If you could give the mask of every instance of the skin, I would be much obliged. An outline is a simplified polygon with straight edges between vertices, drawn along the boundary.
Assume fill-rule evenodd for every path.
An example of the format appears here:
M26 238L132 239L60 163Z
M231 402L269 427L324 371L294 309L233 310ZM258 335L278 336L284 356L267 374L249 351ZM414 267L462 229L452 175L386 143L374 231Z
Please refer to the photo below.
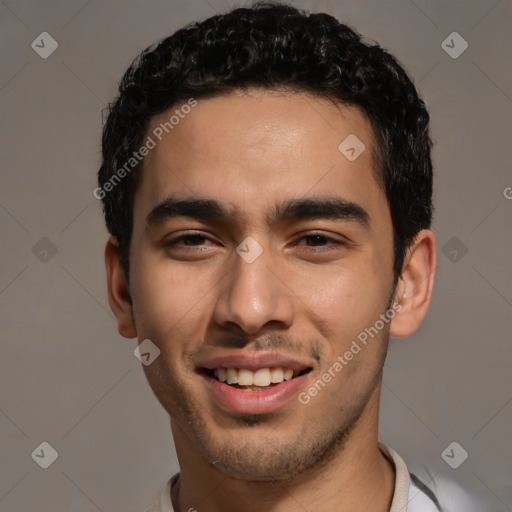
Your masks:
M143 177L135 196L129 285L120 264L117 241L111 236L105 250L110 305L118 320L119 333L127 338L150 339L162 352L151 365L142 367L155 394L169 414L182 475L172 494L175 510L248 511L271 510L275 512L310 510L389 511L394 489L394 467L378 450L378 417L382 372L389 336L408 336L418 328L427 311L431 298L436 260L434 234L429 230L421 231L407 252L398 285L393 287L392 223L385 194L376 180L372 156L373 138L369 122L358 109L333 103L311 95L282 91L251 90L202 100L145 158ZM233 352L270 350L309 362L313 368L302 390L306 390L346 352L359 333L375 323L391 303L401 303L401 311L306 406L293 399L273 413L250 417L223 410L215 401L195 367L199 358ZM265 214L282 200L332 195L360 205L370 215L367 229L353 220L313 219L268 227ZM179 217L149 227L145 220L150 211L170 195L181 197L210 197L236 212L229 222L220 223ZM352 163L339 152L338 144L352 133L365 143L367 149ZM257 240L264 252L250 265L234 251L248 235ZM188 230L203 236L164 245ZM169 116L165 113L154 118L147 133ZM346 242L340 246L325 238L303 238L315 234Z

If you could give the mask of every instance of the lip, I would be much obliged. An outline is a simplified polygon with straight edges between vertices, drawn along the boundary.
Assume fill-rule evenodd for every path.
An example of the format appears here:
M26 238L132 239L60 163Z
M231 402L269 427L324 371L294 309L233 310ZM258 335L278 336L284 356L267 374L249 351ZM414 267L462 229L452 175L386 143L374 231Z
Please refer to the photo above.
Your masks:
M255 371L261 368L288 368L294 370L294 372L300 372L308 368L312 368L314 365L299 361L291 358L282 354L270 353L259 353L247 354L229 354L212 358L202 361L197 361L197 368L205 368L209 370L213 370L218 367L244 369Z
M229 412L233 412L243 414L263 414L272 412L283 406L299 393L312 371L296 377L290 380L275 384L268 389L259 391L253 391L240 389L232 387L203 372L199 374L203 378L215 400L221 407Z

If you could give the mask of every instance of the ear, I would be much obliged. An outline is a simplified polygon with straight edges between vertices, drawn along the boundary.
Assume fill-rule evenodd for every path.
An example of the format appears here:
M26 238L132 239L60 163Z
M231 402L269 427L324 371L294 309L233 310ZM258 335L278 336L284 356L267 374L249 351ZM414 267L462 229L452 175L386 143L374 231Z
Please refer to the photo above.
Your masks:
M114 237L110 235L105 248L105 261L107 277L108 300L112 311L117 319L119 333L126 338L135 338L137 334L133 318L132 302L127 277L120 261L120 254L118 240Z
M401 305L401 309L396 308L397 312L390 325L390 335L394 337L405 337L414 333L419 327L426 315L431 301L437 260L436 255L436 243L434 233L430 230L422 230L416 237L411 247L407 250L401 275L396 288L394 302Z

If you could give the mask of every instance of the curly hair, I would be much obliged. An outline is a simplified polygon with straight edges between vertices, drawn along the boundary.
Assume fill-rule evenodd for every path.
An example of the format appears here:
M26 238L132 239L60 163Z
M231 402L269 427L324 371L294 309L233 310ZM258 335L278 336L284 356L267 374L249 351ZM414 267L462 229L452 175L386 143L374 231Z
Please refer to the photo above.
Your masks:
M433 177L430 153L432 144L429 134L429 115L413 84L397 60L377 44L364 42L360 34L328 14L307 12L288 5L260 2L249 8L237 8L227 13L211 17L200 23L192 23L143 51L126 71L119 86L119 96L108 106L102 139L102 164L97 176L107 230L118 239L122 266L129 277L129 255L133 224L133 196L140 180L142 167L140 163L107 193L102 188L140 147L152 117L187 99L209 97L252 88L282 89L311 93L344 104L358 107L371 123L375 141L375 171L380 185L385 192L393 225L395 283L400 275L406 251L420 230L430 227L432 216L432 195Z

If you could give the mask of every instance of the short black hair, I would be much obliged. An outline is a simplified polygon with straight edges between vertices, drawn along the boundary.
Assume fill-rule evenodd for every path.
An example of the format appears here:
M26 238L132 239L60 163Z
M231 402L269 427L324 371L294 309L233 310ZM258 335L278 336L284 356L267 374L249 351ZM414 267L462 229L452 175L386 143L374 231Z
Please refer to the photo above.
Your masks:
M260 2L250 7L236 9L187 26L143 51L126 71L119 85L119 96L108 106L102 141L102 164L98 174L98 185L94 195L102 199L107 230L119 240L122 267L129 277L129 257L133 223L133 196L140 180L142 165L134 161L133 170L125 165L142 146L150 119L183 101L220 95L239 90L245 91L256 88L290 90L309 93L359 108L369 119L374 133L376 176L386 195L393 225L395 283L401 273L406 250L411 245L419 231L430 227L432 216L432 199L433 177L430 153L432 144L429 134L429 115L412 82L396 59L376 43L365 42L360 34L328 14L307 12L288 5ZM124 165L125 169L121 180L119 171Z

